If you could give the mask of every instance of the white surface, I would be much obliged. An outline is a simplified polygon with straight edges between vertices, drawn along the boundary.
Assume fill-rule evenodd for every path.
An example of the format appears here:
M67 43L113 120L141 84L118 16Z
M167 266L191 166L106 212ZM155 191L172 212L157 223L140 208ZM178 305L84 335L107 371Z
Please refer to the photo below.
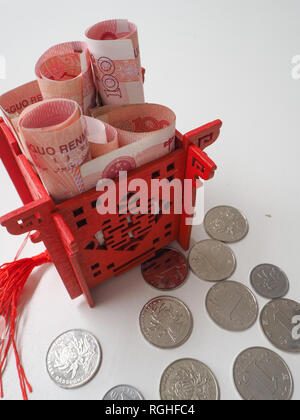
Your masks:
M109 2L86 0L82 2L54 0L49 4L31 0L16 3L1 0L0 52L7 60L7 81L0 80L0 88L2 92L33 79L35 62L44 50L58 42L83 38L84 30L99 20L116 17L128 18L138 24L143 65L147 68L146 99L169 106L177 113L179 130L185 132L218 117L224 121L221 139L207 151L219 166L216 176L206 187L206 211L215 205L230 204L244 210L250 222L250 232L247 238L233 247L239 264L233 279L249 285L249 273L255 265L266 262L274 263L285 269L291 284L288 297L300 301L299 234L300 230L299 213L299 128L300 81L291 79L292 57L300 53L300 4L298 0L187 0L183 2L175 0L130 1L116 0ZM30 281L26 294L34 293L24 311L19 337L24 365L34 389L31 399L99 399L114 385L128 383L140 389L147 399L159 399L159 385L161 374L168 364L181 357L195 357L209 365L215 373L220 384L222 399L239 399L232 377L232 367L235 357L248 346L265 346L272 349L257 323L251 330L241 334L234 334L220 330L208 317L204 303L210 285L191 276L185 286L171 294L182 299L192 310L195 323L193 337L182 347L172 351L164 351L151 347L139 333L138 318L140 310L149 299L160 294L145 284L138 268L120 278L109 280L94 291L97 307L91 311L82 299L70 301L55 270L51 267L37 272ZM74 327L87 329L97 336L103 348L103 362L101 371L89 385L74 391L66 391L56 387L47 376L45 365L46 352L52 340L62 332ZM20 203L5 171L1 166L1 214L19 207ZM4 377L6 399L21 398L14 359L11 355ZM11 261L22 239L11 237L1 228L0 233L1 261ZM295 382L294 399L300 400L300 356L278 352L290 366ZM202 228L196 228L192 236L195 241L206 238ZM29 245L24 255L39 253L42 247ZM258 297L260 309L267 301Z

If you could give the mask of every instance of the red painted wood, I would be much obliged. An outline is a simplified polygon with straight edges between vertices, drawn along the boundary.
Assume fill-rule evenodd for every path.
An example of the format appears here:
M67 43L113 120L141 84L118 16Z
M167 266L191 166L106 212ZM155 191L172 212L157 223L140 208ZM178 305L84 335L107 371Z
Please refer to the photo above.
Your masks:
M191 197L189 197L189 201L195 206L198 185L197 181L200 179L207 180L213 177L217 167L214 163L203 150L217 140L219 136L222 123L219 119L196 129L188 133L183 136L183 142L184 146L187 151L185 173L185 179L189 179L192 180L194 188ZM190 246L190 242L192 231L192 226L186 224L186 219L192 217L184 212L181 219L179 233L178 241L183 248L183 249L188 250Z
M190 144L195 144L199 149L203 150L214 143L219 137L221 128L223 124L221 120L216 120L212 122L191 131L184 135L184 141Z
M78 258L79 248L72 233L65 222L61 215L57 213L53 214L53 219L59 232L65 249L69 257L70 262L75 273L82 292L90 306L93 307L94 303L87 283L79 263Z

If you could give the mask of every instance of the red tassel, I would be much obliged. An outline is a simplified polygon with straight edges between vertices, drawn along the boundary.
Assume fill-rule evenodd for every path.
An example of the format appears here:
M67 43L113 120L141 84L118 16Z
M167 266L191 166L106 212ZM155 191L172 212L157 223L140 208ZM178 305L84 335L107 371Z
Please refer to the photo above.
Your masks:
M4 397L2 380L3 370L11 346L13 347L14 351L23 399L27 401L28 397L27 392L32 392L32 388L27 380L24 370L22 366L17 348L15 335L16 331L16 323L18 315L18 306L21 295L25 285L30 275L35 268L47 263L51 262L51 258L47 251L33 258L27 258L5 264L0 267L0 316L2 316L5 321L5 330L2 337L2 342L0 346L0 398Z

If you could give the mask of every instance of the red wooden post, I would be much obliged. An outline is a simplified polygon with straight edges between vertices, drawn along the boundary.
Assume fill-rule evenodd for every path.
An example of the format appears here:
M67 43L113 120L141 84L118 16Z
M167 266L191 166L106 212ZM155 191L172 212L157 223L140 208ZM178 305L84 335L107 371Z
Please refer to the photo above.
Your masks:
M197 190L197 179L209 180L213 177L217 167L214 163L203 150L217 140L219 136L222 123L219 119L192 131L183 136L183 142L184 146L187 151L186 164L185 178L193 181L193 190L190 197L188 197L188 202L192 202L195 205ZM191 219L192 215L185 214L184 210L180 223L179 236L178 241L185 250L189 250L192 230L192 226L186 224L187 217ZM185 195L189 193L189 191L185 191Z

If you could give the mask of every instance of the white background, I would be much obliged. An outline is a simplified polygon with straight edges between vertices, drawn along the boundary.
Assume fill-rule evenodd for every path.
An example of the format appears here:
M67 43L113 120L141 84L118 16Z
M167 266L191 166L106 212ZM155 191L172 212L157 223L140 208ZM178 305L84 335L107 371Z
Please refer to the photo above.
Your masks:
M205 210L217 205L230 204L243 210L249 219L250 233L246 239L233 246L238 262L238 269L232 278L249 286L249 273L255 265L266 262L275 263L285 270L291 282L289 298L300 301L299 223L299 129L300 81L292 80L292 57L300 53L300 0L153 0L149 1L115 0L110 2L86 0L82 2L55 0L48 2L28 0L15 2L0 0L0 54L5 55L7 66L7 80L0 80L0 91L4 92L33 79L35 62L47 48L59 42L82 39L85 28L98 21L118 17L130 19L138 24L143 65L147 68L146 100L169 106L177 113L179 131L186 132L216 118L222 118L224 125L220 140L207 151L219 167L215 178L206 185ZM236 356L245 348L258 345L272 348L261 331L259 323L245 333L234 334L221 330L209 318L205 309L205 297L211 285L197 279L191 274L185 286L171 294L182 299L192 310L195 324L192 337L182 348L165 352L150 346L141 336L138 323L139 311L149 299L161 294L146 285L138 268L120 278L109 280L92 292L97 306L91 311L81 298L71 303L55 269L51 267L37 271L28 284L25 295L28 300L19 332L19 346L28 376L34 388L31 399L101 399L107 390L116 385L126 383L137 386L147 399L158 399L160 378L163 371L174 360L184 357L195 357L211 367L219 381L222 399L239 399L232 377L232 367ZM66 391L56 387L48 378L45 367L46 352L52 340L62 332L72 328L84 328L95 334L101 343L103 351L103 363L100 372L90 384L78 390ZM21 204L7 175L1 165L1 215L13 210ZM21 398L13 355L11 356L4 377L6 399ZM11 261L23 238L9 236L4 229L0 229L1 262ZM295 382L294 398L300 400L300 357L279 352L291 368ZM43 247L29 245L23 255L30 256L42 251ZM193 241L207 238L202 227L194 230ZM260 309L267 302L259 297Z

